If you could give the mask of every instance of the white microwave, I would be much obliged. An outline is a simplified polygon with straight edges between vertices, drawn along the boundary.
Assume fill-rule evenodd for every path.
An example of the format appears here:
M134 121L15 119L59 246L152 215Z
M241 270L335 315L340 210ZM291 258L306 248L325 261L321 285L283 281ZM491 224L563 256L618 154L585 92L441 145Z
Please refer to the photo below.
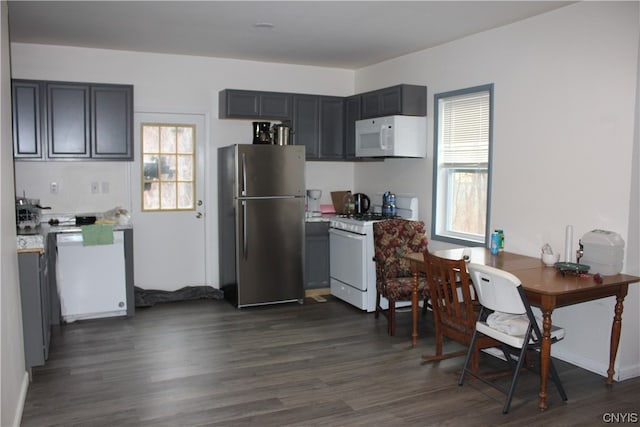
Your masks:
M427 142L426 137L426 117L406 116L395 115L356 121L355 128L356 157L411 157L422 158L426 157Z

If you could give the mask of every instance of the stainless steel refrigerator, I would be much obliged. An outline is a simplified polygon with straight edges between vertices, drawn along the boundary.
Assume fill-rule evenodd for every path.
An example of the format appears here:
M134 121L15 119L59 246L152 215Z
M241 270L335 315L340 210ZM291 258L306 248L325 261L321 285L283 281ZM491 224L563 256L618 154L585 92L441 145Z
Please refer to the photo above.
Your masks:
M304 296L303 282L305 223L305 146L287 145L236 144L218 149L219 252L220 284L226 299L238 307L297 301L302 303Z

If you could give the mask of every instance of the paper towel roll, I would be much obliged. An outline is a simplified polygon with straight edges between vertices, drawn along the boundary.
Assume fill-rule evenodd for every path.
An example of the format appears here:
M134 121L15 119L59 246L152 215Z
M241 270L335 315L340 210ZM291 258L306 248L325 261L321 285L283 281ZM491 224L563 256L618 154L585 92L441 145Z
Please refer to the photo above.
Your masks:
M573 251L572 247L573 235L573 230L572 225L567 225L566 227L565 240L565 249L564 258L565 262L573 262Z

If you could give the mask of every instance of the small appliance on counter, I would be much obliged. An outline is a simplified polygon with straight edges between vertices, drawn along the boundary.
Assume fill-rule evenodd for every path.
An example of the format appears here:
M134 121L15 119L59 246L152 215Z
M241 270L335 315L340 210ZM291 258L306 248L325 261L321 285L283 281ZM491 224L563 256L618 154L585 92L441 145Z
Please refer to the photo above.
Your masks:
M364 214L369 210L370 206L370 200L368 196L362 193L357 193L353 195L355 212L357 214Z
M272 144L271 133L271 122L252 122L253 130L253 144Z
M318 217L322 215L320 204L320 199L322 195L322 191L317 189L308 189L307 192L307 217Z
M620 273L623 267L624 251L625 242L619 234L611 231L595 229L585 234L580 240L580 248L578 252L578 262L590 266L590 273L598 273L602 275L614 275Z
M289 145L289 141L291 132L291 127L285 123L275 124L273 127L273 145Z
M34 229L38 227L40 223L41 210L46 209L51 209L51 207L44 207L40 205L40 200L36 199L26 198L23 193L23 197L16 197L16 226L21 230L28 228Z

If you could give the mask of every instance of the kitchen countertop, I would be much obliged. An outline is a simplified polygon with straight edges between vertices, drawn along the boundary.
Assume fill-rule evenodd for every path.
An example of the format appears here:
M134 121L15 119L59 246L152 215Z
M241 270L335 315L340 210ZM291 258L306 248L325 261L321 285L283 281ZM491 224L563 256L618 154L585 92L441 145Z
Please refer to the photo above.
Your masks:
M324 214L320 216L316 216L312 217L307 216L305 219L306 222L328 222L337 215L334 213L330 213L332 214Z
M78 233L82 231L81 226L78 226L73 223L65 223L57 225L50 225L47 223L41 223L40 226L34 229L17 230L17 253L44 252L46 242L46 236L51 233ZM132 228L132 224L109 224L114 226L114 231L123 230Z

